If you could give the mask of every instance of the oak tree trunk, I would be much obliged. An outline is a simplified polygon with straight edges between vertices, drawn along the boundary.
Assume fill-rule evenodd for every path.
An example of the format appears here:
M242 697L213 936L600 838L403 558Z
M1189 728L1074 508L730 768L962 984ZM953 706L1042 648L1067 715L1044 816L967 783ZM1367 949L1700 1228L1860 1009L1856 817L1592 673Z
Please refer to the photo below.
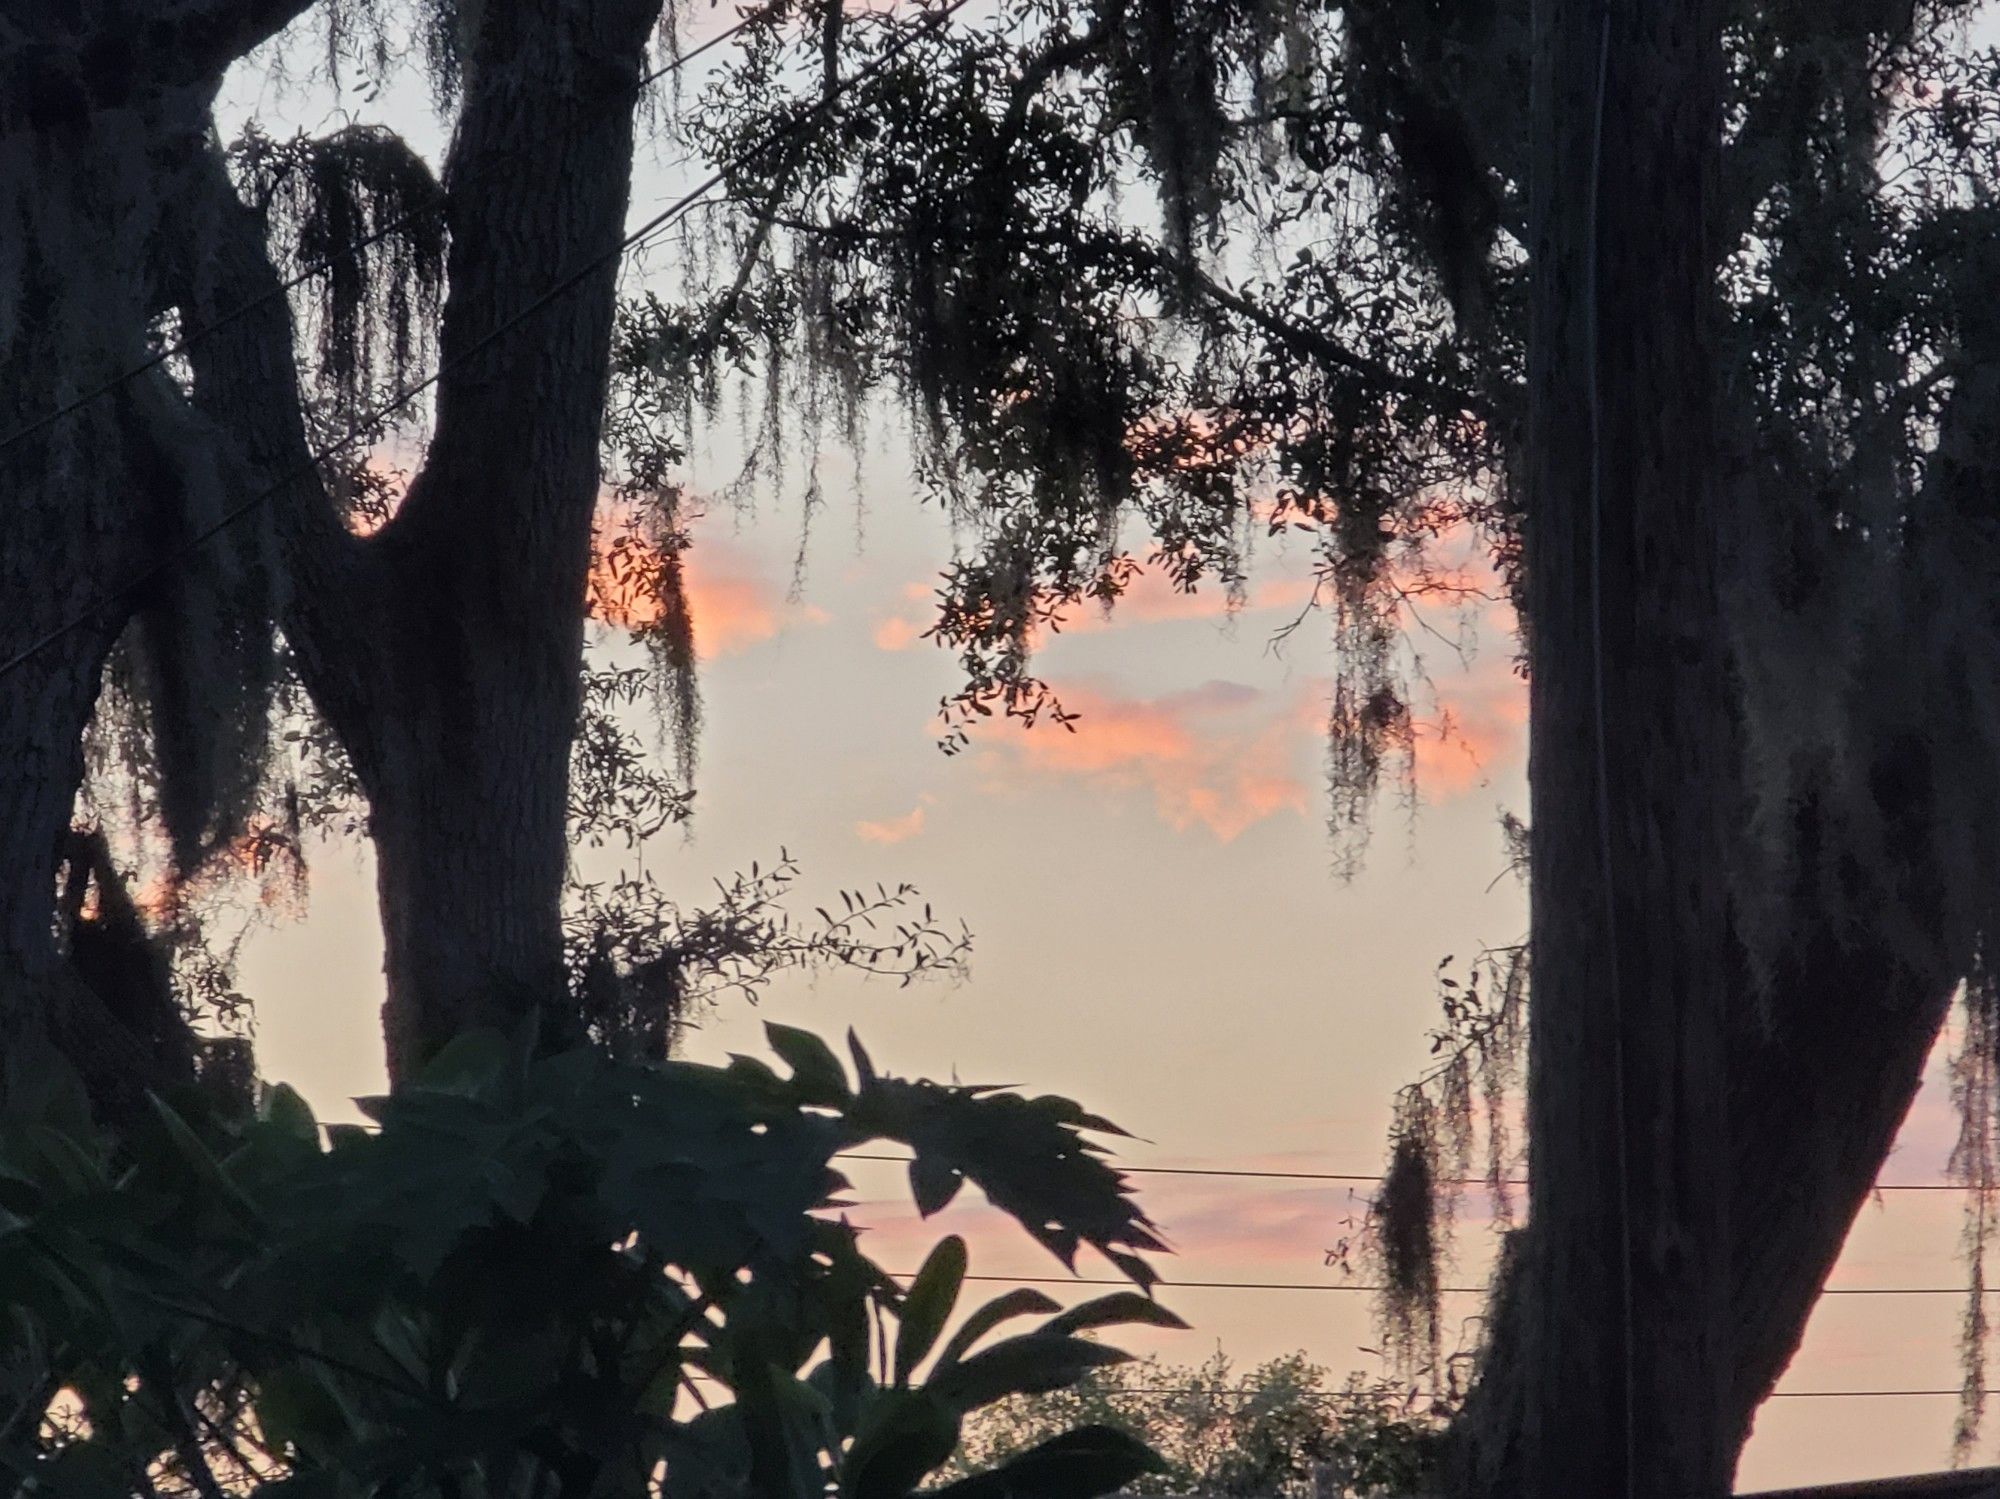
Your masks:
M366 540L346 534L310 470L289 322L254 214L235 205L215 168L222 240L202 293L218 308L259 307L195 353L197 398L236 434L255 471L284 485L280 519L294 587L283 620L307 688L348 751L368 800L385 940L385 1029L391 1080L406 1079L460 1029L483 1025L511 1029L532 1015L550 1042L569 1035L561 930L570 748L578 710L585 595L620 241L628 199L640 63L659 0L497 0L480 8L464 61L464 99L444 178L450 246L434 429L424 463L392 521Z
M1717 726L1728 719L1725 637L1720 614L1710 221L1720 128L1719 9L1709 0L1552 0L1536 11L1531 226L1534 271L1526 470L1531 682L1532 889L1529 1144L1532 1219L1505 1373L1519 1400L1518 1464L1494 1493L1712 1499L1729 1491L1728 1199L1714 1169L1729 1149L1724 1009L1737 980L1725 893L1725 826L1735 782Z
M54 1045L79 1069L102 1114L118 1115L152 1089L192 1078L193 1037L172 1001L155 954L130 954L150 975L142 993L101 992L103 975L81 973L58 911L58 881L85 772L85 734L97 705L107 656L146 594L123 588L178 519L181 498L147 421L166 397L159 374L126 383L112 396L50 423L48 413L143 357L156 291L137 250L152 204L130 180L133 157L186 122L172 99L102 106L79 93L22 114L0 106L0 197L19 218L6 322L0 330L0 551L0 798L0 1063L0 1087L43 1046ZM143 948L137 925L124 935Z
M1868 786L1885 841L1858 861L1818 805L1798 810L1799 897L1758 981L1727 906L1730 823L1744 804L1741 721L1730 693L1719 582L1728 443L1714 405L1712 167L1719 137L1716 11L1703 2L1644 8L1558 1L1541 10L1536 38L1535 287L1527 558L1531 602L1534 1006L1530 1019L1531 1220L1503 1266L1482 1378L1461 1424L1450 1487L1458 1494L1723 1494L1756 1412L1798 1347L1808 1317L1909 1107L1972 944L1969 931L1945 928L1950 903L1937 886L1933 768L1921 725L1871 724ZM1854 911L1935 913L1935 927L1913 942L1892 923L1845 920ZM1908 656L1891 641L1871 670L1908 673Z

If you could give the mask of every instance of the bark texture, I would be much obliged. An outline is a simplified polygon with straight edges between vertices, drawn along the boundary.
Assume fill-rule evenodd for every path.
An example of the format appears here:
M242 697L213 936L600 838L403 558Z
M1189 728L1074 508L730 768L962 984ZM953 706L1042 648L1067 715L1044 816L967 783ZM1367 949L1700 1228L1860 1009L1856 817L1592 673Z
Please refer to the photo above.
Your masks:
M1715 726L1728 720L1726 637L1720 613L1710 222L1720 127L1719 9L1707 0L1643 6L1632 0L1554 0L1536 10L1527 566L1531 626L1532 958L1529 1075L1531 1222L1510 1334L1493 1371L1513 1397L1517 1444L1480 1492L1708 1499L1728 1492L1733 1459L1724 1416L1732 1371L1725 1331L1729 1205L1713 1171L1729 1145L1723 1012L1736 979L1724 886L1732 769Z
M567 1035L561 925L569 756L578 705L585 591L620 238L628 196L637 77L658 0L515 0L483 6L465 63L464 102L446 174L450 250L434 433L425 462L392 522L366 540L346 534L310 468L289 322L254 214L237 205L217 166L213 192L220 253L190 294L217 310L265 300L196 358L198 399L238 437L256 475L286 485L280 521L293 587L283 618L309 692L342 739L368 797L386 945L385 1035L392 1078L406 1078L458 1030L479 1024L509 1028L536 1014L551 1041Z
M1755 504L1745 491L1749 437L1714 401L1714 161L1719 135L1715 7L1693 1L1643 8L1585 3L1544 5L1536 30L1535 285L1527 554L1533 663L1531 738L1534 1003L1530 1018L1531 1218L1503 1265L1482 1378L1459 1429L1450 1486L1456 1494L1724 1494L1760 1404L1780 1377L1916 1092L1958 979L1971 963L1974 930L1942 876L1936 706L1945 697L1916 646L1936 611L1921 550L1859 683L1855 742L1876 827L1864 842L1838 811L1810 798L1796 810L1794 882L1776 945L1754 963L1732 918L1733 841L1747 816L1743 723L1732 686L1721 588L1729 506Z
M162 302L147 259L148 237L159 221L158 156L206 116L183 92L154 90L111 108L82 101L45 119L34 109L0 109L0 216L9 238L0 321L0 490L0 662L15 663L0 680L0 1050L11 1069L52 1043L78 1066L102 1109L115 1114L142 1093L192 1075L192 1037L162 1006L163 988L156 983L124 1013L82 972L56 901L84 764L84 735L98 700L106 657L146 593L112 598L185 514L179 478L157 441L165 390L156 375L54 423L46 414L144 358L148 320ZM0 56L0 73L39 50L60 55L60 36L17 27L29 40Z

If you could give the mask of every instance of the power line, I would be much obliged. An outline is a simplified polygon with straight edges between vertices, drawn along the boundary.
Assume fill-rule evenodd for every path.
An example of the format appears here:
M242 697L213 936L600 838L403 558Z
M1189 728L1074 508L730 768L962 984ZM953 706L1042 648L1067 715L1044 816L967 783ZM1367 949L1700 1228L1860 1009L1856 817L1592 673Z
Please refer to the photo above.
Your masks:
M336 257L329 255L307 265L288 280L252 298L196 330L166 344L148 358L0 439L1 453L188 350L274 300L290 293L332 267ZM646 74L627 90L621 90L617 98L621 103L627 94L636 94L758 23L773 9L767 4L693 49L672 57L668 62ZM418 215L414 212L395 217L353 243L348 253L367 249L412 224Z
M1099 1386L1082 1389L1072 1385L1046 1394L1070 1393L1112 1399L1135 1397L1164 1397L1198 1395L1247 1401L1273 1392L1247 1388L1223 1389L1191 1385L1155 1385L1151 1386ZM1843 1399L1963 1397L1963 1390L1955 1388L1857 1388L1835 1389L1778 1390L1768 1393L1766 1399ZM1409 1398L1402 1392L1295 1390L1282 1392L1295 1398L1321 1404L1351 1404L1389 1406L1402 1404ZM728 1381L703 1371L691 1370L688 1375L697 1382L727 1387ZM2000 1390L1981 1392L1984 1399L2000 1398ZM1435 1404L1435 1397L1425 1395L1418 1397Z
M1384 1293L1392 1288L1377 1283L1215 1280L1159 1280L1154 1285L1160 1289L1208 1289L1242 1291L1345 1293ZM1095 1286L1130 1287L1135 1283L1123 1277L1047 1276L1018 1276L973 1273L962 1277L969 1281L1012 1285ZM1965 1296L1966 1286L1835 1286L1822 1288L1821 1296ZM1439 1295L1487 1295L1491 1288L1483 1285L1438 1286ZM1982 1295L2000 1295L2000 1285L1983 1291ZM891 1272L898 1279L911 1279L911 1272Z
M1340 1173L1239 1168L1209 1168L1146 1166L1112 1163L1123 1174L1316 1181L1347 1183L1381 1183L1385 1178L1379 1173ZM1980 1190L1976 1183L1874 1183L1870 1192L1958 1192ZM842 1151L836 1158L908 1165L911 1157L886 1154ZM1435 1178L1437 1186L1488 1187L1494 1184L1486 1177ZM1524 1189L1530 1185L1525 1178L1504 1178L1498 1185Z
M1964 1393L1956 1388L1912 1389L1825 1389L1772 1391L1766 1399L1832 1399L1958 1397ZM1110 1398L1125 1396L1163 1396L1205 1394L1234 1398L1251 1399L1267 1392L1255 1390L1213 1390L1199 1386L1127 1386L1092 1388L1088 1394ZM1363 1391L1294 1391L1295 1397L1320 1403L1397 1404L1404 1398L1401 1394L1389 1395ZM2000 1398L2000 1390L1984 1392L1985 1398Z
M190 556L198 548L294 482L310 477L322 463L353 445L402 406L439 383L450 372L494 344L603 267L664 228L703 199L733 173L770 149L853 89L882 71L921 35L933 34L969 0L953 0L892 41L875 60L824 93L798 117L727 159L708 178L603 253L595 256L420 381L404 388L351 425L345 433L311 453L304 464L232 508L122 585L56 626L0 665L1 680L105 609L125 599Z

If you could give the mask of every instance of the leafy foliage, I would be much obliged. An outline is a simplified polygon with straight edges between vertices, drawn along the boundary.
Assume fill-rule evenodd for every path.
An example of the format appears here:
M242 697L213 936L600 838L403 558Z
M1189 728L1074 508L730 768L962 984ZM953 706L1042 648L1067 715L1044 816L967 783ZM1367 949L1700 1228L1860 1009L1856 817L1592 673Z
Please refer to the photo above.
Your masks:
M724 1067L621 1064L594 1050L533 1058L526 1042L483 1031L460 1036L410 1088L363 1103L379 1127L320 1126L291 1089L269 1088L254 1118L157 1101L150 1126L118 1146L92 1133L86 1106L50 1072L40 1116L15 1110L0 1128L0 1278L8 1309L0 1333L0 1465L49 1494L493 1494L902 1497L951 1457L966 1416L1020 1392L1048 1391L1125 1357L1082 1332L1133 1321L1181 1325L1146 1297L1128 1293L1092 1301L997 1342L987 1337L1008 1316L1054 1309L1006 1297L972 1312L940 1350L963 1284L965 1245L945 1239L907 1289L867 1257L840 1208L837 1153L881 1137L911 1145L924 1169L974 1181L1072 1263L1086 1243L1150 1282L1141 1254L1162 1247L1073 1103L884 1077L852 1040L855 1077L810 1033L767 1028L785 1073L745 1056ZM1089 1499L1157 1465L1143 1445L1117 1429L1086 1426L1009 1460L974 1496L1031 1475L1049 1491Z
M1172 1365L1152 1358L1097 1369L1061 1390L1002 1401L973 1417L951 1471L968 1472L1005 1459L1077 1423L1099 1424L1142 1441L1160 1455L1162 1467L1130 1485L1135 1493L1196 1493L1280 1499L1367 1499L1416 1492L1432 1463L1449 1407L1425 1400L1410 1388L1352 1378L1335 1388L1326 1370L1297 1354L1273 1360L1239 1375L1219 1352L1199 1366Z

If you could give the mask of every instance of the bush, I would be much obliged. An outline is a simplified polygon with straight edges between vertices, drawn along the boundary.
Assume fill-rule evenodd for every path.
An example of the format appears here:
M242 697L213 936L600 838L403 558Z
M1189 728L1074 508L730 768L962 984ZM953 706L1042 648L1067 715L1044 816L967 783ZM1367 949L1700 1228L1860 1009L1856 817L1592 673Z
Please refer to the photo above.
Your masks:
M1117 1131L1069 1100L882 1077L850 1036L854 1077L817 1036L766 1027L786 1074L746 1057L724 1066L621 1063L589 1050L544 1057L492 1032L461 1036L412 1087L363 1104L378 1127L321 1126L290 1088L269 1088L255 1118L225 1118L195 1097L156 1102L149 1125L114 1143L92 1126L78 1087L52 1066L0 1128L0 1461L22 1487L69 1497L263 1494L457 1499L613 1496L902 1499L949 1459L967 1415L1022 1392L1048 1392L1125 1357L1083 1334L1116 1323L1182 1324L1149 1298L1155 1275L1141 1255L1163 1247L1091 1134ZM927 1216L971 1180L1068 1266L1086 1243L1112 1259L1138 1287L1058 1313L1046 1297L1015 1291L952 1322L967 1263L962 1241L943 1240L906 1290L868 1258L844 1217L834 1156L873 1139L911 1147L910 1188ZM1159 1462L1124 1429L1088 1423L1009 1454L996 1475L965 1475L939 1493L969 1499L1029 1488L1052 1499L1086 1499L1127 1483ZM1003 1322L1039 1315L1029 1332L993 1339Z
M1160 1466L1129 1484L1136 1494L1198 1493L1231 1496L1341 1496L1345 1499L1372 1499L1416 1493L1431 1467L1443 1422L1434 1407L1419 1412L1414 1390L1352 1378L1332 1388L1327 1370L1296 1354L1265 1363L1238 1377L1220 1352L1199 1366L1170 1365L1153 1358L1098 1368L1062 1390L998 1401L969 1420L955 1470L968 1473L1006 1461L1064 1429L1084 1423L1119 1431L1155 1450Z

